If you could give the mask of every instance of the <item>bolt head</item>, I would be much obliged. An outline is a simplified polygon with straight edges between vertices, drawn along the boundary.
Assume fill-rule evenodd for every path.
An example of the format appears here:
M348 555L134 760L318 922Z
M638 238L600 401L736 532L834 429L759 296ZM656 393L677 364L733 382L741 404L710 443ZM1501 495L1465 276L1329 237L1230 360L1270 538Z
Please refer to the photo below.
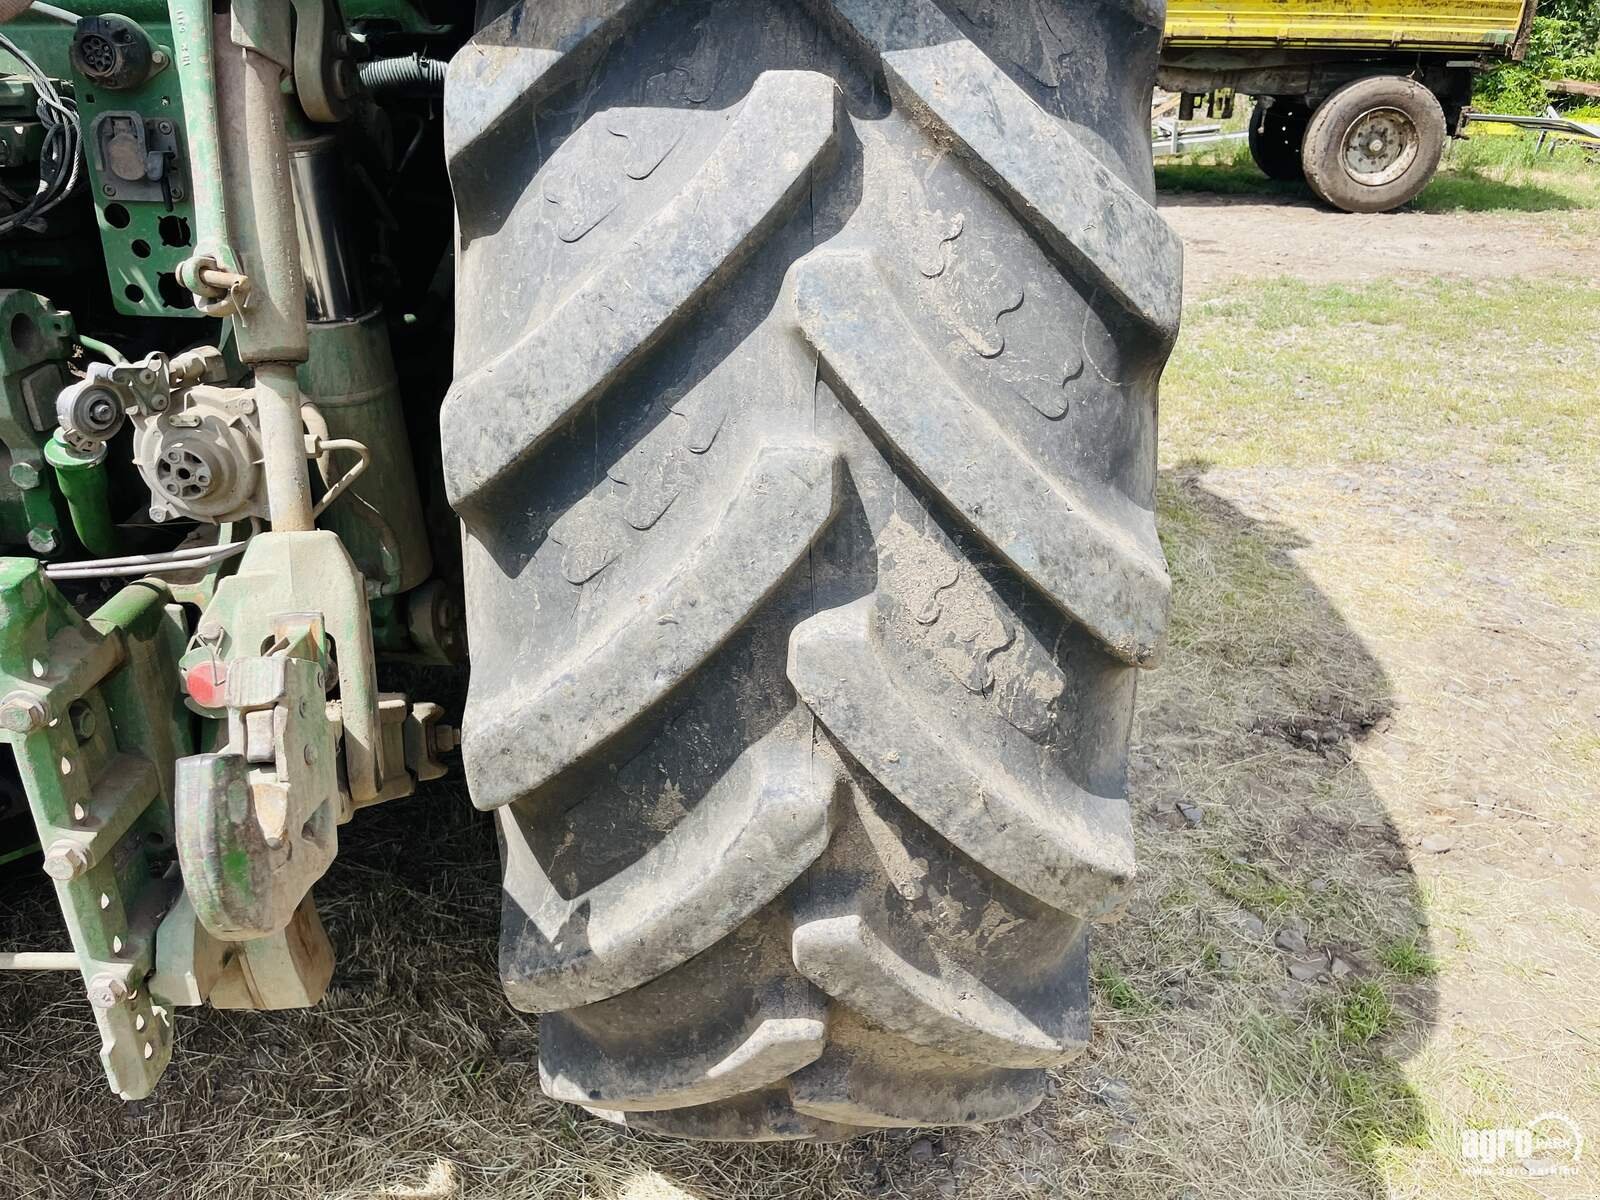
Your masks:
M93 710L87 703L80 701L71 706L69 710L69 720L74 733L80 742L89 741L94 735L97 728L97 719Z
M11 466L8 473L12 483L22 490L30 490L36 488L40 485L40 472L34 464L24 461L16 461Z
M102 973L93 977L87 984L88 997L92 1006L100 1010L108 1010L125 1001L130 996L130 989L122 980L113 975Z
M108 396L99 395L88 405L88 417L95 430L102 431L111 428L116 422L118 410L114 400Z
M37 526L29 530L26 538L29 548L37 554L51 554L59 547L59 540L55 530L45 526Z
M13 693L0 704L0 725L15 733L28 733L44 727L48 720L48 713L43 702L38 697L25 693Z
M77 879L88 870L90 864L87 854L82 847L74 843L62 841L52 845L45 855L43 869L48 876L59 882L70 882Z

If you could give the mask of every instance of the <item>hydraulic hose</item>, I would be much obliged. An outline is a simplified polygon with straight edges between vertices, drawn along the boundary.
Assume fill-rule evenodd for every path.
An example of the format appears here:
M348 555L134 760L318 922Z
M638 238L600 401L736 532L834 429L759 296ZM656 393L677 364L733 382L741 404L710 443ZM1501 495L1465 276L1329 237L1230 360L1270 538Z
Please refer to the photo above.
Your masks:
M393 94L420 93L433 95L442 93L445 81L447 62L415 53L411 55L376 59L360 64L359 73L362 84L375 95L387 93Z

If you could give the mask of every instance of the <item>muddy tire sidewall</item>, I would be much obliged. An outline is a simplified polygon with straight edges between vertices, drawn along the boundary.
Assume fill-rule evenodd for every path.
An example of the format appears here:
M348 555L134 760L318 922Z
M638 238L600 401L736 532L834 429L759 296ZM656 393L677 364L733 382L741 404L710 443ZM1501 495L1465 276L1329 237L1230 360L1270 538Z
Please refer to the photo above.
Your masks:
M1371 213L1389 211L1413 199L1433 177L1441 157L1447 132L1443 110L1434 95L1423 85L1401 77L1375 76L1350 82L1337 90L1311 115L1302 149L1306 180L1316 194L1330 205L1348 212ZM1395 155L1396 170L1368 170L1368 182L1352 162L1351 140L1370 126L1375 130L1373 145L1384 141L1384 131L1401 131L1398 143L1376 153Z

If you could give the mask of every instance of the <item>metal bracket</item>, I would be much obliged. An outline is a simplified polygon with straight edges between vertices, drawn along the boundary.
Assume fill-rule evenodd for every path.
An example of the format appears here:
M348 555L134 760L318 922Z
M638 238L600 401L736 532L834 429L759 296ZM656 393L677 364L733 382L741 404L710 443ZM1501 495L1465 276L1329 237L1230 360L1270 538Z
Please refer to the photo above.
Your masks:
M208 1003L215 1008L266 1010L310 1007L321 1000L332 977L333 951L310 897L301 902L285 929L267 937L245 942L225 942L211 936L199 920L186 895L181 895L158 929L156 940L156 969L148 981L152 994L167 1007L196 1006Z
M338 6L328 0L293 0L295 19L293 58L293 79L300 106L311 121L320 124L337 124L351 113L351 101L359 89L359 79L347 52L348 40Z
M124 588L87 620L79 616L30 559L0 559L0 738L11 744L45 856L101 1037L101 1058L111 1085L125 1099L148 1096L171 1055L170 1012L149 989L155 930L177 891L176 873L171 871L170 763L190 749L188 723L172 705L178 682L172 665L184 642L183 628L159 585L143 583Z
M335 827L359 807L411 793L417 780L443 773L437 757L454 739L433 706L410 707L404 695L378 693L369 612L360 575L336 534L324 531L265 533L252 539L235 574L221 581L182 663L189 699L199 712L228 719L228 742L221 752L193 756L180 764L177 821L180 858L195 911L202 925L224 942L256 938L282 930L337 851ZM338 699L328 701L328 671L337 670Z
M337 826L341 808L334 730L327 713L320 616L281 616L272 655L229 660L225 684L229 739L224 751L187 757L177 764L175 823L179 858L191 904L202 925L218 939L233 942L265 937L283 930L337 854Z
M379 720L375 654L363 581L336 533L320 531L270 532L253 536L236 572L219 583L215 597L202 615L193 648L183 656L185 673L202 664L254 656L277 638L276 620L281 613L321 613L326 633L336 650L340 719L342 723L344 775L353 807L409 793L412 784L401 760L385 755Z

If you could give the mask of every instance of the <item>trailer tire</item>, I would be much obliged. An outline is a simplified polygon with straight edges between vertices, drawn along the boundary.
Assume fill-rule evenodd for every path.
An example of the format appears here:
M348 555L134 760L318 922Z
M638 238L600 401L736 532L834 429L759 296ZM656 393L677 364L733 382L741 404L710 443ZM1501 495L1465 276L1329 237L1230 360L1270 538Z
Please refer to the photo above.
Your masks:
M1304 106L1281 101L1270 104L1259 102L1253 108L1248 127L1248 146L1254 162L1270 179L1289 182L1304 180L1305 174L1301 156L1301 149L1310 115Z
M457 375L441 416L446 484L462 520L472 671L462 747L474 803L496 814L505 869L500 970L510 1002L541 1017L540 1074L547 1094L639 1131L711 1140L838 1139L876 1127L979 1123L1027 1112L1045 1093L1047 1067L1075 1055L1088 1040L1087 927L1132 881L1127 749L1136 675L1159 657L1170 587L1154 521L1156 381L1177 333L1181 243L1154 210L1147 121L1161 10L1132 0L683 0L528 0L480 31L449 66L445 137L459 216Z
M1335 207L1352 213L1374 213L1392 210L1414 198L1433 177L1441 157L1447 132L1443 109L1431 90L1413 80L1394 76L1373 76L1352 81L1336 90L1313 112L1306 131L1302 154L1307 182L1318 196Z

